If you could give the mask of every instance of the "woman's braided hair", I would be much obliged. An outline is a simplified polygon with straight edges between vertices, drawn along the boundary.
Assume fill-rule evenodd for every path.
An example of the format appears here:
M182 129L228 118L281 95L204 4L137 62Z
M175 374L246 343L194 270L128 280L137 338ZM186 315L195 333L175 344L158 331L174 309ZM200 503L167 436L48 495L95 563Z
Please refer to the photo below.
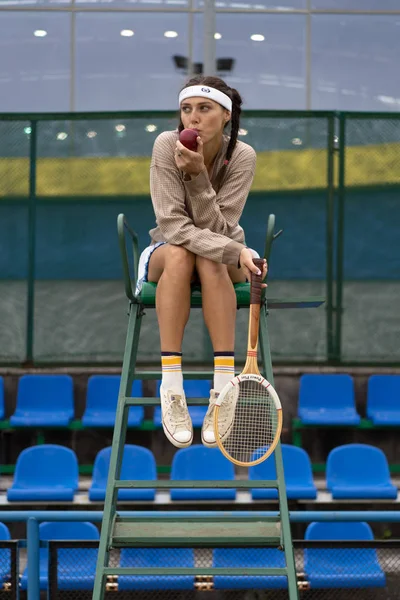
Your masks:
M182 89L192 86L199 85L205 85L216 89L227 95L232 101L232 108L230 124L231 124L231 134L229 143L227 149L224 166L226 166L231 158L237 141L239 131L242 99L239 93L236 89L230 87L220 78L212 76L196 76L189 80ZM178 127L178 131L181 132L184 128L181 118ZM227 128L229 122L226 125Z

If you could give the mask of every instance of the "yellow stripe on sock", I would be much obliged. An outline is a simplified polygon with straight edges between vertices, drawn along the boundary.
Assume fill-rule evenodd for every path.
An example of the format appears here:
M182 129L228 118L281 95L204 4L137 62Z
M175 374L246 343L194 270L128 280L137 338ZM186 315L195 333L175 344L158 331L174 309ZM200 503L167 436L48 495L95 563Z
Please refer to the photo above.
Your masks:
M221 372L221 373L234 372L234 357L232 356L226 356L228 357L220 356L216 356L218 357L214 357L214 369L216 373Z
M176 370L181 370L182 358L179 356L162 356L161 359L162 365L162 369L169 370L167 371Z

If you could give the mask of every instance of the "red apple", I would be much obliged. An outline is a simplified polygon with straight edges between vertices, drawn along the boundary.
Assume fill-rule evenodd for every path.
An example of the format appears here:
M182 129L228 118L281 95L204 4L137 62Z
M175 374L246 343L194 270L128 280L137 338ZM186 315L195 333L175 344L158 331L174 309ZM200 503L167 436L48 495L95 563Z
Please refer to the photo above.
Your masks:
M197 138L199 134L197 129L185 129L179 133L179 141L188 149L192 151L197 151Z

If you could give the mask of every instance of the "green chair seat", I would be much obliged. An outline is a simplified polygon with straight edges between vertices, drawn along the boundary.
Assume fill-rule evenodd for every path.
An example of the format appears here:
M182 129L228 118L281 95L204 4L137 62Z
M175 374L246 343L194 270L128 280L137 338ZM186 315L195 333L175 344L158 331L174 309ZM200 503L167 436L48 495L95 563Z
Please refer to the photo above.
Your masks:
M304 298L269 298L267 294L266 298L268 308L311 308L320 306L324 302L324 298L319 296L315 296ZM153 283L145 282L142 287L141 293L138 298L138 302L142 304L144 307L155 308L155 301L157 284ZM236 295L238 308L249 306L250 298L250 283L238 283L234 285ZM198 284L192 285L191 304L192 307L202 307L201 287Z
M138 299L145 307L155 307L155 301L157 284L153 283L145 282L142 287L141 293ZM238 307L248 307L250 298L250 284L246 283L239 283L234 285L237 298ZM202 305L201 286L197 284L192 285L191 304L192 307L201 307Z

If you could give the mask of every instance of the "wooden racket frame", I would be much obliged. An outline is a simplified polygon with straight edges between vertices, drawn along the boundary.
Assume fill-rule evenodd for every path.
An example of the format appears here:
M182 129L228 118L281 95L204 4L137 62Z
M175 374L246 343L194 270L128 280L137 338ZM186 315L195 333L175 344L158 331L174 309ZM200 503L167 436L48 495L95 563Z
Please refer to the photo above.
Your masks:
M262 286L262 275L258 275L251 273L250 290L249 324L248 329L248 342L246 362L241 374L236 379L239 383L241 375L252 375L262 377L258 365L257 355L258 349L259 327ZM256 460L247 462L235 459L228 454L223 445L218 429L218 423L220 407L220 403L216 402L214 413L214 427L215 437L217 445L225 457L233 463L239 466L251 466L259 464L268 458L274 451L280 439L282 430L283 420L282 408L278 399L280 408L276 408L278 421L274 439L265 454ZM264 259L258 259L254 258L253 262L262 272L264 264ZM262 378L262 383L277 397L279 397L271 384Z

